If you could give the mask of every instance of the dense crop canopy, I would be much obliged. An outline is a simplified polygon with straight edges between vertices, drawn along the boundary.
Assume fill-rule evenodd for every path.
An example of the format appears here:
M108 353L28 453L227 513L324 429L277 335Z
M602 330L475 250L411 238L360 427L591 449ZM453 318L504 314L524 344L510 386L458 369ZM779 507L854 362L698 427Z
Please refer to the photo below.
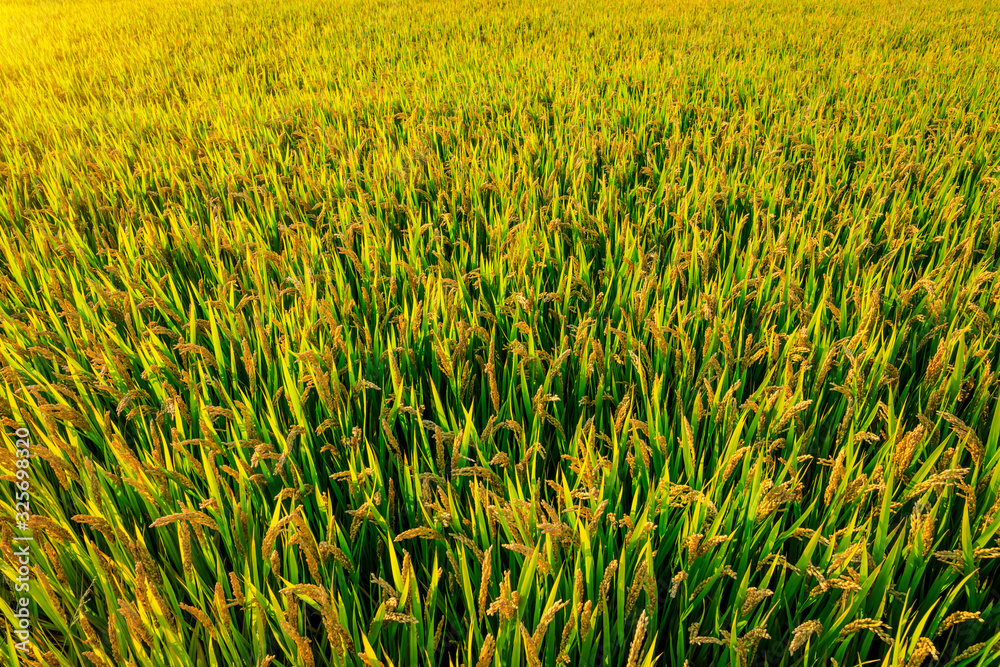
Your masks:
M0 416L0 572L12 585L18 575L15 428L30 431L32 650L3 647L4 664L69 666L552 665L874 665L996 665L1000 604L1000 12L988 1L498 2L494 1L16 0L0 7ZM0 610L13 623L14 603L4 595Z

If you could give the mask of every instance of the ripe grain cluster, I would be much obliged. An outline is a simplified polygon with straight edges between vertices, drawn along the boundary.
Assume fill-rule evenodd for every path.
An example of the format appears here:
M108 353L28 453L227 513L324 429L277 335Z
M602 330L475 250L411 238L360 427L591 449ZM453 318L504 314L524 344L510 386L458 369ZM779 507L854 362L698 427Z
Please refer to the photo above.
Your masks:
M0 413L0 575L14 581L15 428L32 432L33 652L3 646L3 664L117 667L417 665L508 666L991 665L1000 661L1000 76L1000 10L985 0L576 1L432 0L13 0L0 6Z

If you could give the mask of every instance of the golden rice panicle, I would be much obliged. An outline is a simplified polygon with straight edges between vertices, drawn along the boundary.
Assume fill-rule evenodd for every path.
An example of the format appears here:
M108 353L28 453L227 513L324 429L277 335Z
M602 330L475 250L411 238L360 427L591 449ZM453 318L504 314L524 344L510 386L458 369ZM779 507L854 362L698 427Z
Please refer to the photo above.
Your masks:
M627 663L627 667L638 667L649 621L649 619L644 609L640 616L631 644Z
M688 575L687 571L680 571L672 577L669 595L671 599L675 598L681 584L681 583L687 579Z
M296 646L301 661L304 667L314 667L315 663L313 654L308 639L299 635L295 627L295 623L292 619L286 620L279 616L279 622L280 626Z
M56 576L57 581L65 588L69 590L69 581L58 555L52 545L48 541L44 545L45 552Z
M276 548L271 552L269 561L270 563L272 574L277 578L281 576L281 558Z
M824 502L828 505L831 503L837 491L845 471L844 460L847 450L841 449L836 458L834 464L827 487L824 494Z
M87 645L92 649L103 651L103 647L100 639L93 627L89 621L88 616L82 608L78 616L80 626L83 629Z
M178 605L182 610L186 611L196 618L211 636L215 636L215 628L208 616L199 608L183 603L179 603Z
M936 528L933 511L924 516L923 524L922 543L923 541L922 557L926 559L930 553L933 546L936 532Z
M478 599L478 614L481 619L485 612L489 586L491 577L492 557L491 558L493 546L491 543L484 554L482 564L482 573L480 585L480 589Z
M574 577L574 592L573 597L577 602L577 608L583 603L585 593L585 589L583 571L581 568L577 567ZM580 613L578 609L574 611L574 614Z
M640 593L643 589L644 585L645 567L633 576L632 583L629 588L625 606L626 614L630 614L636 603Z
M310 574L314 581L322 581L322 573L319 561L319 548L306 521L299 512L292 514L294 524L298 530L297 534L299 550L304 554Z
M840 637L845 637L850 634L857 632L864 629L871 629L876 627L880 627L884 624L880 620L871 618L863 618L851 622L844 627L840 632Z
M389 611L385 613L384 620L404 624L414 625L418 623L418 619L409 614Z
M297 626L299 609L298 606L298 599L292 589L282 589L281 593L284 600L285 607L283 613L285 619L293 626Z
M187 523L180 523L180 542L183 570L185 575L190 577L194 575L194 567L192 558L191 535L191 530Z
M969 647L954 658L952 662L958 662L974 656L986 646L986 642L980 642Z
M354 567L348 556L339 548L335 546L331 546L329 549L329 553L333 555L334 559L346 570L348 574L353 573Z
M729 459L725 467L722 477L722 481L724 484L735 471L737 467L742 461L743 457L750 448L749 446L741 446Z
M548 627L554 619L556 614L562 609L571 603L568 601L558 600L545 610L532 636L534 644L540 646Z
M446 617L442 616L436 628L433 640L433 644L436 651L440 646L441 638L442 638L446 621Z
M561 657L566 657L566 651L569 640L573 633L573 630L578 627L577 620L579 616L579 605L576 606L570 619L565 622L562 634L560 639L560 643L558 653L560 658L557 658L557 662L561 662Z
M773 595L773 591L766 589L759 590L755 587L749 587L744 602L741 607L740 612L741 615L748 615L758 603L767 598Z
M599 590L598 603L603 609L606 601L607 592L611 584L611 580L613 577L618 566L618 560L613 560L608 565L605 570Z
M765 627L756 627L737 639L737 651L741 665L747 667L755 654L759 642L764 639L770 639L770 636Z
M245 600L238 575L234 572L230 572L228 576L233 594L234 599L237 604L241 606L245 606Z
M445 541L442 535L428 526L420 526L415 528L409 529L398 534L393 541L397 543L406 540L417 538Z
M657 581L648 569L644 568L641 572L643 583L643 587L646 592L648 601L652 605L654 612L658 609L660 601Z
M487 611L487 616L491 616L498 612L504 618L508 620L512 619L516 617L520 600L519 592L516 590L512 590L510 579L510 571L506 569L500 588L500 596L492 602Z
M411 581L414 574L411 557L409 550L403 549L403 561L401 567L401 575L403 582L403 590L406 590L407 582Z
M593 613L593 601L587 600L584 605L581 613L580 632L581 637L587 637L591 628L591 625Z
M223 627L228 626L230 619L228 609L227 600L222 582L217 580L214 589L214 602L217 614Z
M290 514L285 516L268 529L263 538L261 552L264 557L269 557L273 546L282 528L294 520L294 514ZM296 513L300 510L296 509Z
M67 622L60 598L56 596L55 592L48 577L42 569L40 564L36 564L32 568L35 580L40 585L51 602L57 618L65 625Z
M98 667L112 667L112 665L103 657L93 651L85 651L81 654L88 659L90 663Z
M322 604L322 621L332 648L337 655L342 657L347 651L351 650L352 642L350 637L337 619L334 599L327 594ZM441 628L439 624L438 631L440 634ZM440 637L438 636L435 641L439 641Z
M814 619L798 625L793 632L793 637L788 648L789 652L793 654L807 642L810 637L821 633L823 629L822 624Z
M493 634L489 633L486 637L477 662L475 667L489 667L492 665L495 648L495 642Z
M718 638L707 636L703 636L699 634L700 628L700 622L696 621L689 625L688 630L689 637L688 641L690 645L698 646L704 644L711 644L723 646L728 642ZM724 636L728 639L728 635L724 632Z
M489 355L486 367L486 372L489 383L491 400L495 414L500 415L500 396L497 382L496 382L495 359L495 342L492 336L490 340Z
M113 607L111 603L111 598L108 601L108 633L109 641L116 664L120 665L124 663L120 643L118 636L117 619L118 612ZM180 608L185 608L182 603Z
M141 641L148 646L152 646L152 640L144 622L133 605L129 601L118 599L119 611L128 622L129 632L135 636Z
M970 620L975 620L982 624L984 621L980 612L957 611L946 617L942 622L935 635L935 637L939 636L954 626Z
M956 435L960 442L964 443L972 458L975 465L979 466L985 454L985 449L975 430L967 425L966 423L951 413L943 411L938 411L937 414L950 424L952 430Z
M929 363L924 376L924 384L927 386L933 385L937 380L945 364L945 357L947 353L947 340L942 338L939 342L936 352Z
M923 438L924 428L923 424L919 424L914 429L904 434L895 445L892 456L893 464L897 477L901 477L910 465L915 448Z
M688 536L685 541L685 545L688 555L689 560L694 560L699 554L699 546L704 535L702 534L695 534Z
M519 630L525 645L525 653L529 667L542 667L542 663L538 656L538 647L534 642L526 626L522 621L519 625Z
M142 608L149 609L151 605L148 599L147 592L147 578L145 574L143 562L137 562L135 569L136 574L135 583L135 589L137 597L137 601Z
M918 642L916 647L910 658L906 663L906 667L921 667L928 657L937 660L939 656L937 651L932 641L926 637L921 637Z
M886 630L892 630L889 626L880 620L871 618L862 618L847 624L840 632L840 637L845 637L861 630L870 630L884 642L890 646L894 643L893 638L887 634ZM830 585L838 584L839 587L843 587L842 580L830 581ZM855 582L848 582L856 590L857 586Z

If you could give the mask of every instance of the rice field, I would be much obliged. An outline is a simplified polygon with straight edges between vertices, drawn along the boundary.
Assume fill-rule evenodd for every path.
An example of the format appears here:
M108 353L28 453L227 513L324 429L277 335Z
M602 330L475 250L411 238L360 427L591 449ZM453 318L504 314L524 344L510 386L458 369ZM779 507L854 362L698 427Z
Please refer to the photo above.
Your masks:
M12 0L0 6L0 507L2 664L51 667L576 666L1000 666L1000 7L986 0L676 1L342 0ZM30 599L30 643L18 637L18 597Z

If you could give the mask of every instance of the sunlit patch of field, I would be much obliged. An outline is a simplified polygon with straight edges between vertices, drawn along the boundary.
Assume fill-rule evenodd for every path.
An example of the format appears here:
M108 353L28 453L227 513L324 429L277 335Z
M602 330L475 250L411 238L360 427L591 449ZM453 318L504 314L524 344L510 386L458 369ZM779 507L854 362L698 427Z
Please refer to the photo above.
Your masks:
M0 407L5 436L0 462L0 573L15 582L16 428L31 432L32 650L5 644L4 664L77 666L544 665L996 665L1000 622L1000 272L1000 11L987 1L598 3L145 0L106 2L18 0L0 6ZM0 610L13 623L13 601L5 594Z

